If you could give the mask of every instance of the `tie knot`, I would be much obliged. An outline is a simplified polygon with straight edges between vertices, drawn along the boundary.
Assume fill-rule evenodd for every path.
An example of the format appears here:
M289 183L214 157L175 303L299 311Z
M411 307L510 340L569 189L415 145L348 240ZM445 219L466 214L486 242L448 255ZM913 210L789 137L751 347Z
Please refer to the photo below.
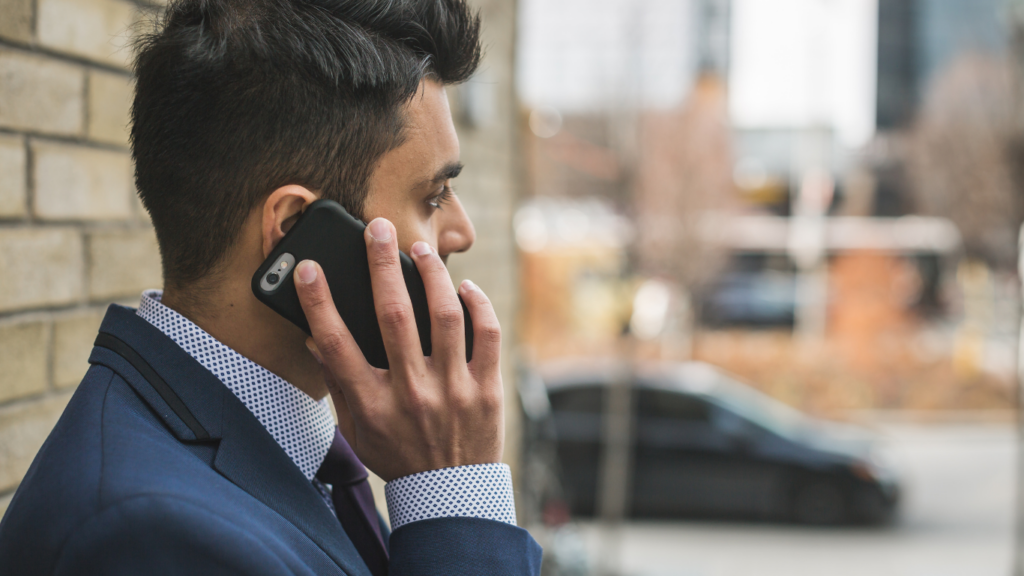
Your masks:
M336 427L334 438L325 458L315 477L322 482L336 486L350 485L365 480L368 476L367 470Z

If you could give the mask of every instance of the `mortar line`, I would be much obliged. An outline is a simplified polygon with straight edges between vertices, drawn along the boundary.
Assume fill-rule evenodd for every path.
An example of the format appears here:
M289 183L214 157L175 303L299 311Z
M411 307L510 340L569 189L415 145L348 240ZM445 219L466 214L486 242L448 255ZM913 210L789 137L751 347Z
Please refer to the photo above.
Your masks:
M129 147L90 140L84 137L56 135L30 130L25 130L17 132L12 131L10 132L22 134L36 140L40 140L68 144L73 144L92 149L103 150L117 152L129 152ZM7 130L0 130L0 133L7 133Z
M0 48L9 50L28 55L44 56L51 61L57 61L67 64L73 64L85 67L114 73L128 77L132 76L131 71L125 68L88 59L88 58L58 51L40 44L36 41L26 44L0 37Z
M34 217L33 204L34 206L34 186L35 184L33 175L35 158L31 150L28 137L23 134L19 134L21 137L25 155L25 173L23 176L25 188L25 195L24 199L25 207L25 217L17 220L21 221L32 222Z
M46 364L46 374L47 390L52 392L56 391L55 378L55 372L56 344L55 340L56 336L56 324L51 314L46 323L46 328L48 331L47 337Z
M83 78L82 89L82 121L81 132L87 140L90 137L90 92L92 77L91 71L85 71Z
M83 280L82 287L83 292L80 298L80 303L89 303L91 288L90 288L92 261L91 254L91 245L92 241L91 234L87 233L83 226L79 226L79 232L82 236L82 248L83 252L82 259L83 264L82 277Z
M43 391L5 400L0 403L0 411L20 404L28 404L41 401L58 396L65 393L74 392L74 388L66 388L68 389L54 390L47 389Z

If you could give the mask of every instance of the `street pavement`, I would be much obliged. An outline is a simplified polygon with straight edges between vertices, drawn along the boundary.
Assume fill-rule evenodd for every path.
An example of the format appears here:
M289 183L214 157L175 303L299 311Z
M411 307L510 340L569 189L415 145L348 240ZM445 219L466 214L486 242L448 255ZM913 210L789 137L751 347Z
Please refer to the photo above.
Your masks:
M894 448L905 491L900 518L891 526L879 528L807 528L794 526L704 522L631 522L614 533L603 532L594 522L577 526L581 550L585 550L593 574L603 555L618 563L617 573L626 576L856 576L1009 576L1011 569L1015 492L1016 440L1012 424L889 424L879 427Z

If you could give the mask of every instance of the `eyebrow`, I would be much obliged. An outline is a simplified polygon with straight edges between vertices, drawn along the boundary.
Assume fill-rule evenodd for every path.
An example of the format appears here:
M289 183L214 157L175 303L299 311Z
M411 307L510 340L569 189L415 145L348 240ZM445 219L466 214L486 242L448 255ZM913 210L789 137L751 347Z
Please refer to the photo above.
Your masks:
M431 183L439 183L449 179L457 178L460 174L464 166L461 162L455 162L453 163L448 163L439 170L431 181Z

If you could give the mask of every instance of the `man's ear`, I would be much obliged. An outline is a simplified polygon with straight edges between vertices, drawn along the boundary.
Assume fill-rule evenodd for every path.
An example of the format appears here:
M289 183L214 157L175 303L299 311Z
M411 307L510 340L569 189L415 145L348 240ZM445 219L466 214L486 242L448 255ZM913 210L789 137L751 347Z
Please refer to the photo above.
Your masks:
M262 224L262 242L264 258L266 258L291 227L307 205L318 199L315 194L302 186L294 185L289 185L277 189L268 196L263 205Z

